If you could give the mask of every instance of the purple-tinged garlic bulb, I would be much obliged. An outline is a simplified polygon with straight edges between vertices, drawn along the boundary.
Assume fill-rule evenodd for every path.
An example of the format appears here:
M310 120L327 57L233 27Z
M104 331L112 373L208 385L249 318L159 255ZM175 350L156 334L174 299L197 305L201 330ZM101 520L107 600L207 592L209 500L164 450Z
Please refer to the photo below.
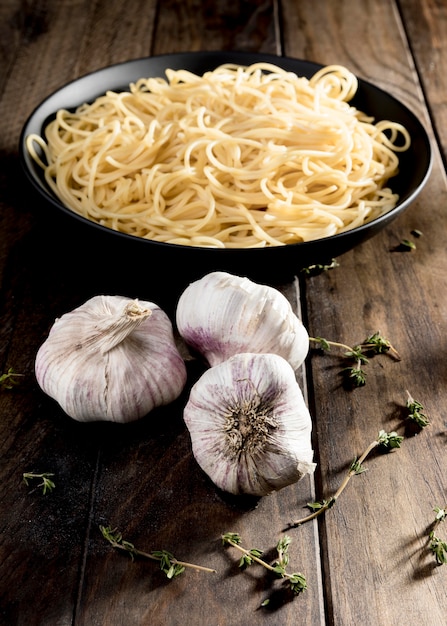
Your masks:
M311 443L311 418L293 369L284 358L273 354L245 354L236 355L221 363L206 370L191 389L190 396L184 410L184 419L190 434L193 454L200 467L221 490L234 494L244 494L263 496L292 484L314 471L313 454Z
M99 421L129 422L141 418L157 407L174 401L181 393L186 382L186 369L184 361L177 349L170 320L164 311L154 303L134 300L125 297L100 295L92 298L74 310L63 315L55 321L47 338L39 349L35 361L36 380L44 392L57 401L67 414L78 421Z
M284 357L296 372L306 358L309 348L309 339L307 331L302 322L293 311L288 299L274 287L258 284L249 279L218 271L213 272L190 284L181 295L176 309L176 322L179 333L190 347L202 355L212 367L234 355L242 352L260 353L273 353Z

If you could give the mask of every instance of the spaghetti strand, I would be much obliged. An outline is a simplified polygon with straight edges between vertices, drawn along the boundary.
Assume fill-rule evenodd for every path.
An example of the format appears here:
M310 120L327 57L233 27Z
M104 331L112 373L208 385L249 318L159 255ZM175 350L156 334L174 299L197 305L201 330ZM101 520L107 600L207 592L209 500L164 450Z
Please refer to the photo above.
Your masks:
M73 211L106 227L147 239L193 246L224 247L255 247L276 246L321 238L359 226L393 209L399 197L388 188L388 180L398 172L400 153L408 149L412 138L402 125L386 120L377 122L349 104L359 85L355 76L343 66L326 66L308 80L271 64L259 63L246 67L227 64L199 76L185 70L166 70L166 78L143 78L131 84L128 92L109 92L72 112L60 110L45 129L45 138L30 134L26 143L30 155L44 171L46 181L54 193Z

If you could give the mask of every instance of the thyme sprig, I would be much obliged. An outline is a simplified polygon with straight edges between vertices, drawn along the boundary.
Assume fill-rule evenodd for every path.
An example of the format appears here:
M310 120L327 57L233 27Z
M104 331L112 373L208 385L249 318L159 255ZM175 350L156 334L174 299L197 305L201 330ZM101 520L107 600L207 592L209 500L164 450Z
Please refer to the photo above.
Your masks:
M351 384L356 387L364 386L366 382L366 373L363 366L369 362L369 358L374 355L388 353L398 360L400 360L400 355L392 345L389 340L385 338L378 331L367 337L362 343L351 346L340 342L330 341L321 337L309 337L309 341L318 344L319 348L326 352L330 351L332 347L344 349L342 356L345 359L352 363L341 371L346 375Z
M441 523L447 519L447 507L443 508L435 507L434 511L436 515L433 527L429 535L429 548L435 556L437 564L441 565L447 563L447 542L442 539L437 535L436 530Z
M42 480L36 487L42 487L42 491L44 495L52 491L55 487L55 482L49 478L55 475L52 473L41 473L39 474L30 472L26 472L22 474L23 482L28 486L31 480Z
M330 263L326 264L313 264L308 266L301 269L301 272L307 275L316 275L328 271L337 267L339 267L339 263L333 258Z
M242 552L242 556L239 562L239 567L244 570L255 562L262 566L279 577L285 580L295 595L297 595L307 589L307 582L305 577L301 572L288 573L286 569L289 563L289 558L288 549L292 539L286 535L279 540L276 547L278 558L271 564L261 558L263 553L257 549L246 549L241 545L242 541L241 536L237 533L229 532L222 535L222 541L223 545L229 545ZM266 600L263 605L268 604Z
M312 513L304 517L289 524L289 528L296 527L316 518L334 505L346 487L353 476L358 475L366 471L366 468L363 467L363 463L367 457L375 448L379 447L387 452L400 447L404 438L393 431L387 434L384 430L380 430L377 439L370 443L363 453L358 459L356 456L351 464L348 472L334 495L327 499L320 501L307 504L308 508L312 510Z
M7 372L0 375L0 389L10 390L19 384L18 378L22 377L25 375L14 372L13 368L9 368Z
M407 390L407 398L406 407L408 410L407 420L408 419L416 423L422 429L428 426L430 422L427 416L423 413L424 407L421 403L415 400Z
M104 538L115 548L127 552L132 560L137 556L160 562L160 568L166 575L168 579L172 579L182 574L186 568L190 568L215 574L216 570L207 567L177 560L168 550L157 550L149 552L145 552L138 549L130 542L123 539L121 532L108 526L99 525L99 528Z

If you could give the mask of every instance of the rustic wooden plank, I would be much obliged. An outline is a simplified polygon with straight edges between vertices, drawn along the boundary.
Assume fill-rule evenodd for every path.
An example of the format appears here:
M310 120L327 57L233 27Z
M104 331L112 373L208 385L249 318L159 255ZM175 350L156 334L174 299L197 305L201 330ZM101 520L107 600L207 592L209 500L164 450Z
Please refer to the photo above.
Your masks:
M36 405L36 390L33 380L33 355L38 340L38 296L27 302L27 269L34 264L34 256L30 252L33 240L29 236L33 222L29 209L30 197L25 194L18 166L17 147L21 125L33 106L48 93L45 89L51 89L40 70L44 66L46 76L51 74L50 62L43 63L49 22L58 30L66 29L64 16L57 20L49 7L26 8L15 2L6 2L2 4L1 34L2 48L0 114L1 167L0 182L1 213L0 266L2 297L1 301L0 360L2 372L11 367L24 375L18 390L0 392L1 488L1 527L0 620L6 624L71 622L77 587L77 575L86 527L90 478L87 464L77 468L76 452L65 439L66 429L60 430ZM57 492L44 498L40 491L25 487L21 480L24 471L51 471L56 473ZM56 572L66 571L55 598L55 581L50 569ZM69 477L74 464L80 482L79 488ZM29 320L31 310L36 314L31 324ZM61 60L52 48L53 56Z
M445 578L437 569L427 547L427 535L435 506L445 506L445 419L440 411L444 386L444 368L439 366L446 305L445 252L444 235L446 225L444 172L435 149L436 163L429 185L412 207L382 234L339 258L339 268L304 282L306 309L311 334L353 345L378 330L399 348L402 362L376 357L368 366L367 386L348 393L342 386L339 372L342 365L336 356L314 354L310 361L319 449L320 497L333 495L355 456L359 456L381 427L408 435L401 449L388 456L375 456L366 464L370 471L356 478L321 524L327 588L328 618L330 623L419 624L443 624L446 616ZM304 57L326 64L339 62L402 99L428 123L420 86L415 80L414 66L397 12L391 1L361 3L342 2L311 5L288 3L283 5L285 52L291 56ZM429 429L416 437L407 431L404 418L407 389L426 406L433 422ZM413 253L395 252L395 247L416 228L424 233ZM297 37L295 29L304 27L305 36ZM399 596L400 602L389 602L390 594ZM368 603L354 600L369 597Z
M2 502L10 513L2 517L3 541L2 618L13 624L100 624L145 623L150 612L152 623L182 623L189 614L197 615L196 624L208 623L209 614L219 615L224 622L245 624L248 610L254 622L293 623L297 605L307 624L320 624L323 618L317 537L311 525L303 532L305 539L291 549L291 567L304 570L311 588L303 596L264 615L258 606L270 591L270 582L262 573L238 574L239 555L220 547L220 533L237 529L249 543L271 551L286 521L290 518L296 502L309 499L314 488L309 479L259 503L229 500L218 494L193 461L178 405L157 414L156 429L151 416L140 424L125 429L108 425L79 425L66 418L56 404L43 396L33 381L33 358L54 319L96 293L118 292L150 297L149 284L140 295L134 281L111 275L94 266L65 237L56 243L27 205L34 197L27 191L7 198L6 209L10 214L2 234L15 245L4 247L3 281L5 333L4 363L27 375L23 390L1 395L1 412L11 417L2 423L2 451L8 460L2 473ZM139 20L126 21L124 4L99 2L90 4L59 3L30 9L25 20L32 32L10 72L1 102L8 115L3 119L5 152L13 159L10 172L17 172L16 144L20 122L43 97L72 78L107 64L141 55L150 42L154 5L139 8ZM271 52L274 10L270 4L252 3L236 7L210 5L202 11L201 32L220 33L222 47L233 47L233 28L228 29L228 19L238 30L237 46L242 49L268 48ZM194 572L170 585L152 564L134 564L105 544L97 529L100 523L116 524L138 545L145 549L168 548L182 558L217 567L217 576ZM57 491L44 498L40 492L17 491L22 471L55 471ZM166 38L165 25L183 28L164 3L160 9L160 29L153 50L172 51L187 35L174 39ZM26 85L26 94L13 114L8 108L17 90L19 77L34 77ZM12 232L16 210L21 211L20 234ZM285 286L288 296L298 306L295 289ZM23 520L32 506L36 512L23 527ZM234 617L235 598L245 609ZM195 588L200 584L202 601L198 605ZM197 17L197 7L189 7L191 20ZM212 41L205 36L200 45L204 48ZM26 325L32 310L32 326ZM37 572L30 581L28 571ZM69 34L62 26L69 22ZM24 39L22 30L14 35ZM5 178L4 189L11 182Z
M102 450L99 482L92 520L91 548L87 559L81 605L77 617L77 624L118 624L124 618L130 622L144 624L150 614L151 625L180 624L191 614L196 624L207 624L212 613L214 623L246 624L248 614L251 623L294 624L297 610L307 624L322 624L323 620L318 538L313 524L303 529L299 542L292 542L290 567L295 571L303 571L309 581L309 590L293 601L281 591L281 585L256 569L245 574L238 571L239 554L221 547L221 533L238 531L250 547L258 547L273 555L275 546L298 503L312 499L314 488L311 480L307 479L276 494L260 499L233 497L219 493L199 468L191 454L189 437L182 420L182 408L189 392L186 388L184 396L176 405L147 418L140 424L120 431L119 440L107 440ZM167 585L163 574L151 563L132 563L106 546L98 531L99 524L120 528L128 540L147 551L167 549L180 559L214 568L216 573L193 572ZM194 360L189 362L189 385L195 381L203 368ZM260 603L271 596L271 610L260 610ZM297 295L287 285L284 289L292 303ZM200 586L200 603L193 590ZM235 612L235 602L243 608ZM106 603L97 598L108 598Z
M178 414L171 411L162 416L163 428L146 423L146 436L136 438L131 446L125 448L121 434L119 446L109 447L102 458L102 471L105 475L98 493L91 537L91 552L87 565L82 607L78 616L79 624L99 623L104 624L117 623L124 618L133 623L144 623L150 613L152 624L181 624L191 614L197 624L207 624L211 613L216 623L245 624L249 614L252 623L293 623L293 615L296 610L306 616L307 623L318 623L315 618L319 611L318 582L311 577L312 569L307 564L305 573L313 590L294 601L293 606L286 602L273 612L259 610L262 601L279 587L255 567L247 574L238 571L239 554L222 547L220 537L226 531L240 532L245 541L272 554L281 529L280 518L288 514L285 498L265 498L260 501L228 498L219 494L198 468L191 456L189 440ZM99 536L97 526L104 523L114 525L121 529L127 539L146 550L167 549L180 559L215 568L217 573L189 572L169 584L155 564L141 562L131 563L128 558L112 552ZM310 546L300 543L291 547L291 567L299 571L309 558ZM284 493L292 502L310 487L304 482ZM311 533L305 533L306 540L312 542ZM235 613L235 602L243 608ZM115 490L111 490L110 484L112 476ZM195 592L200 587L200 602ZM107 603L96 599L107 598Z
M445 44L445 34L447 30L447 6L445 2L433 0L405 0L399 4L405 23L405 28L414 57L417 71L425 93L430 105L430 110L444 157L447 158L447 52Z
M236 567L238 555L220 546L220 532L237 529L250 545L270 550L284 525L303 511L315 488L308 479L258 503L224 497L213 488L192 460L179 403L129 427L75 424L37 390L32 373L34 354L54 318L98 291L150 296L151 286L110 274L109 258L104 273L99 250L93 262L63 240L56 247L31 209L35 198L22 189L17 170L17 144L21 121L44 96L71 78L108 64L152 53L214 48L279 51L277 12L274 2L160 3L155 33L155 3L66 2L2 3L0 24L3 86L0 102L1 179L0 266L1 296L0 363L27 374L18 390L0 393L0 527L0 619L9 624L181 624L193 615L195 624L223 623L324 624L317 524L292 530L291 566L308 575L310 591L273 611L258 610L271 585L257 569L241 574ZM397 345L403 359L397 363L385 356L372 360L366 386L351 393L341 387L337 356L312 354L309 363L311 401L316 417L315 437L319 454L318 495L326 496L336 489L354 455L358 455L381 427L407 432L401 414L407 388L425 404L433 423L427 431L406 439L402 448L389 456L373 455L367 463L368 472L355 478L337 504L319 524L329 624L361 623L438 626L445 622L445 572L435 568L425 543L434 505L445 506L445 464L444 369L440 350L445 322L444 174L438 156L430 184L413 207L384 233L340 259L340 267L316 277L302 279L306 319L313 334L354 343L378 328ZM326 63L343 61L361 75L397 95L428 121L412 58L394 2L282 3L281 12L286 54ZM106 522L116 526L141 549L168 548L179 558L215 566L216 576L193 571L170 584L151 562L132 562L106 545L97 528ZM26 470L55 471L57 488L49 497L21 485L21 473ZM394 246L416 227L424 233L413 253L393 253ZM415 24L407 30L417 43L417 6L406 0L400 8ZM419 61L428 62L429 50L411 46ZM298 307L296 286L285 285L289 299ZM437 25L429 11L424 18L435 34ZM190 361L190 383L198 374L197 363ZM442 102L431 92L439 117Z
M150 472L140 488L147 490L153 483L161 486L150 497L147 507L138 508L140 517L129 519L128 506L123 507L114 497L122 493L115 457L103 459L104 475L100 488L105 494L95 510L94 518L98 524L108 521L130 534L134 544L168 549L181 558L194 562L207 562L218 571L217 575L194 574L194 581L180 580L171 586L161 585L162 575L151 567L145 578L146 593L133 595L133 606L126 605L126 598L130 591L141 588L141 570L126 563L120 566L123 577L115 589L112 604L104 605L95 601L95 597L108 595L107 570L116 567L117 554L108 554L97 535L92 533L93 550L87 562L83 601L77 616L79 623L118 623L125 604L127 620L143 623L150 590L151 623L164 624L168 618L172 624L181 623L193 610L197 624L206 623L210 614L216 615L217 621L245 624L245 611L236 617L233 607L234 598L239 597L250 612L254 624L259 620L277 623L278 615L284 623L293 623L295 608L287 602L276 612L265 615L256 610L268 591L262 576L256 586L262 594L254 593L252 576L237 578L228 555L220 546L220 534L235 527L249 542L269 549L273 547L283 526L283 520L278 511L280 506L288 517L290 494L304 492L298 500L308 500L312 492L312 484L305 482L278 497L262 500L255 509L247 511L235 501L230 509L197 469L189 451L188 437L183 425L173 446L165 450L157 463L155 477ZM176 51L213 48L254 50L260 48L273 53L274 11L271 3L201 3L200 7L192 3L172 4L168 2L160 5L153 49L156 54ZM317 543L314 527L305 530L305 541L299 545L297 554L293 553L297 563L305 562L310 591L296 601L308 624L320 624L323 617ZM201 602L200 607L190 590L200 576ZM126 453L127 459L140 455L141 444ZM94 547L107 556L98 565ZM194 532L192 536L178 532L178 524ZM178 476L186 476L184 483L178 484ZM181 459L177 460L179 447L184 451ZM222 527L223 519L231 526ZM123 480L129 481L124 473Z
M245 624L249 612L251 623L294 623L297 608L309 624L321 624L323 619L317 537L313 525L304 530L304 541L293 547L291 561L299 570L304 562L310 589L293 603L283 602L275 612L258 611L259 605L269 592L269 584L262 573L236 576L239 556L222 549L220 533L236 529L250 545L272 550L297 501L309 500L313 492L312 481L307 480L277 495L247 504L241 499L228 499L220 494L198 469L190 451L189 437L179 414L168 409L162 425L153 430L149 419L145 437L134 439L130 447L122 449L122 435L119 452L104 449L101 459L101 476L92 520L91 549L87 557L82 597L77 616L78 624L120 624L123 618L134 623L144 623L149 613L152 624L181 624L192 613L196 624L207 624L211 614L217 623ZM155 54L185 50L214 48L274 51L274 7L269 3L164 3L160 4L152 51ZM131 541L144 549L168 549L181 559L214 567L218 572L214 575L193 573L168 585L159 571L151 564L132 564L110 550L98 533L98 525L108 523L119 528ZM200 584L201 595L199 604L193 589ZM244 610L235 614L234 601L243 605ZM295 294L289 289L289 296L298 305ZM127 471L119 472L119 463L124 463ZM107 602L98 602L97 597L107 598ZM171 436L171 420L175 431ZM132 605L127 599L132 593ZM109 574L115 572L112 582ZM129 484L134 491L129 494Z
M88 268L75 256L63 258L63 249L43 230L36 213L38 202L24 185L18 163L17 147L21 127L31 110L52 91L80 74L126 58L149 53L154 4L144 3L146 20L131 21L121 32L130 38L119 37L125 11L121 3L60 2L22 3L2 2L0 26L1 54L0 139L0 201L1 205L0 264L1 295L0 360L2 373L10 367L25 375L17 390L0 392L0 473L1 477L0 500L0 622L9 625L71 624L74 618L86 537L89 525L90 494L97 464L98 442L90 429L87 440L84 430L56 410L54 404L43 397L34 380L33 367L35 354L54 318L89 296L95 287L86 279ZM21 481L24 471L55 473L56 491L44 496L32 486L27 488Z
M159 54L171 52L206 50L237 50L272 53L280 53L280 42L277 35L277 26L276 3L272 0L261 1L255 0L228 2L224 0L190 0L180 3L175 0L168 0L160 3L157 22L157 29L154 35L153 54Z

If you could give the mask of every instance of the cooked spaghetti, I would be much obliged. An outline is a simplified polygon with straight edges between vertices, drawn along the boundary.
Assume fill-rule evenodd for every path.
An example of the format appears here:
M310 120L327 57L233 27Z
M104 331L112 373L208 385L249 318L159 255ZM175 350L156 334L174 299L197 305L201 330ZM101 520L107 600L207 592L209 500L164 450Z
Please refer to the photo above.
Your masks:
M376 121L349 104L358 87L356 77L343 66L325 66L309 80L265 62L245 67L228 64L199 76L185 70L166 70L166 78L140 79L124 92L109 92L72 112L60 109L45 130L45 138L31 134L27 139L28 152L44 170L46 182L60 200L73 211L110 229L153 240L194 246L244 248L283 245L326 237L360 226L392 209L399 198L386 184L398 171L398 153L408 149L411 140L407 129L395 122Z

